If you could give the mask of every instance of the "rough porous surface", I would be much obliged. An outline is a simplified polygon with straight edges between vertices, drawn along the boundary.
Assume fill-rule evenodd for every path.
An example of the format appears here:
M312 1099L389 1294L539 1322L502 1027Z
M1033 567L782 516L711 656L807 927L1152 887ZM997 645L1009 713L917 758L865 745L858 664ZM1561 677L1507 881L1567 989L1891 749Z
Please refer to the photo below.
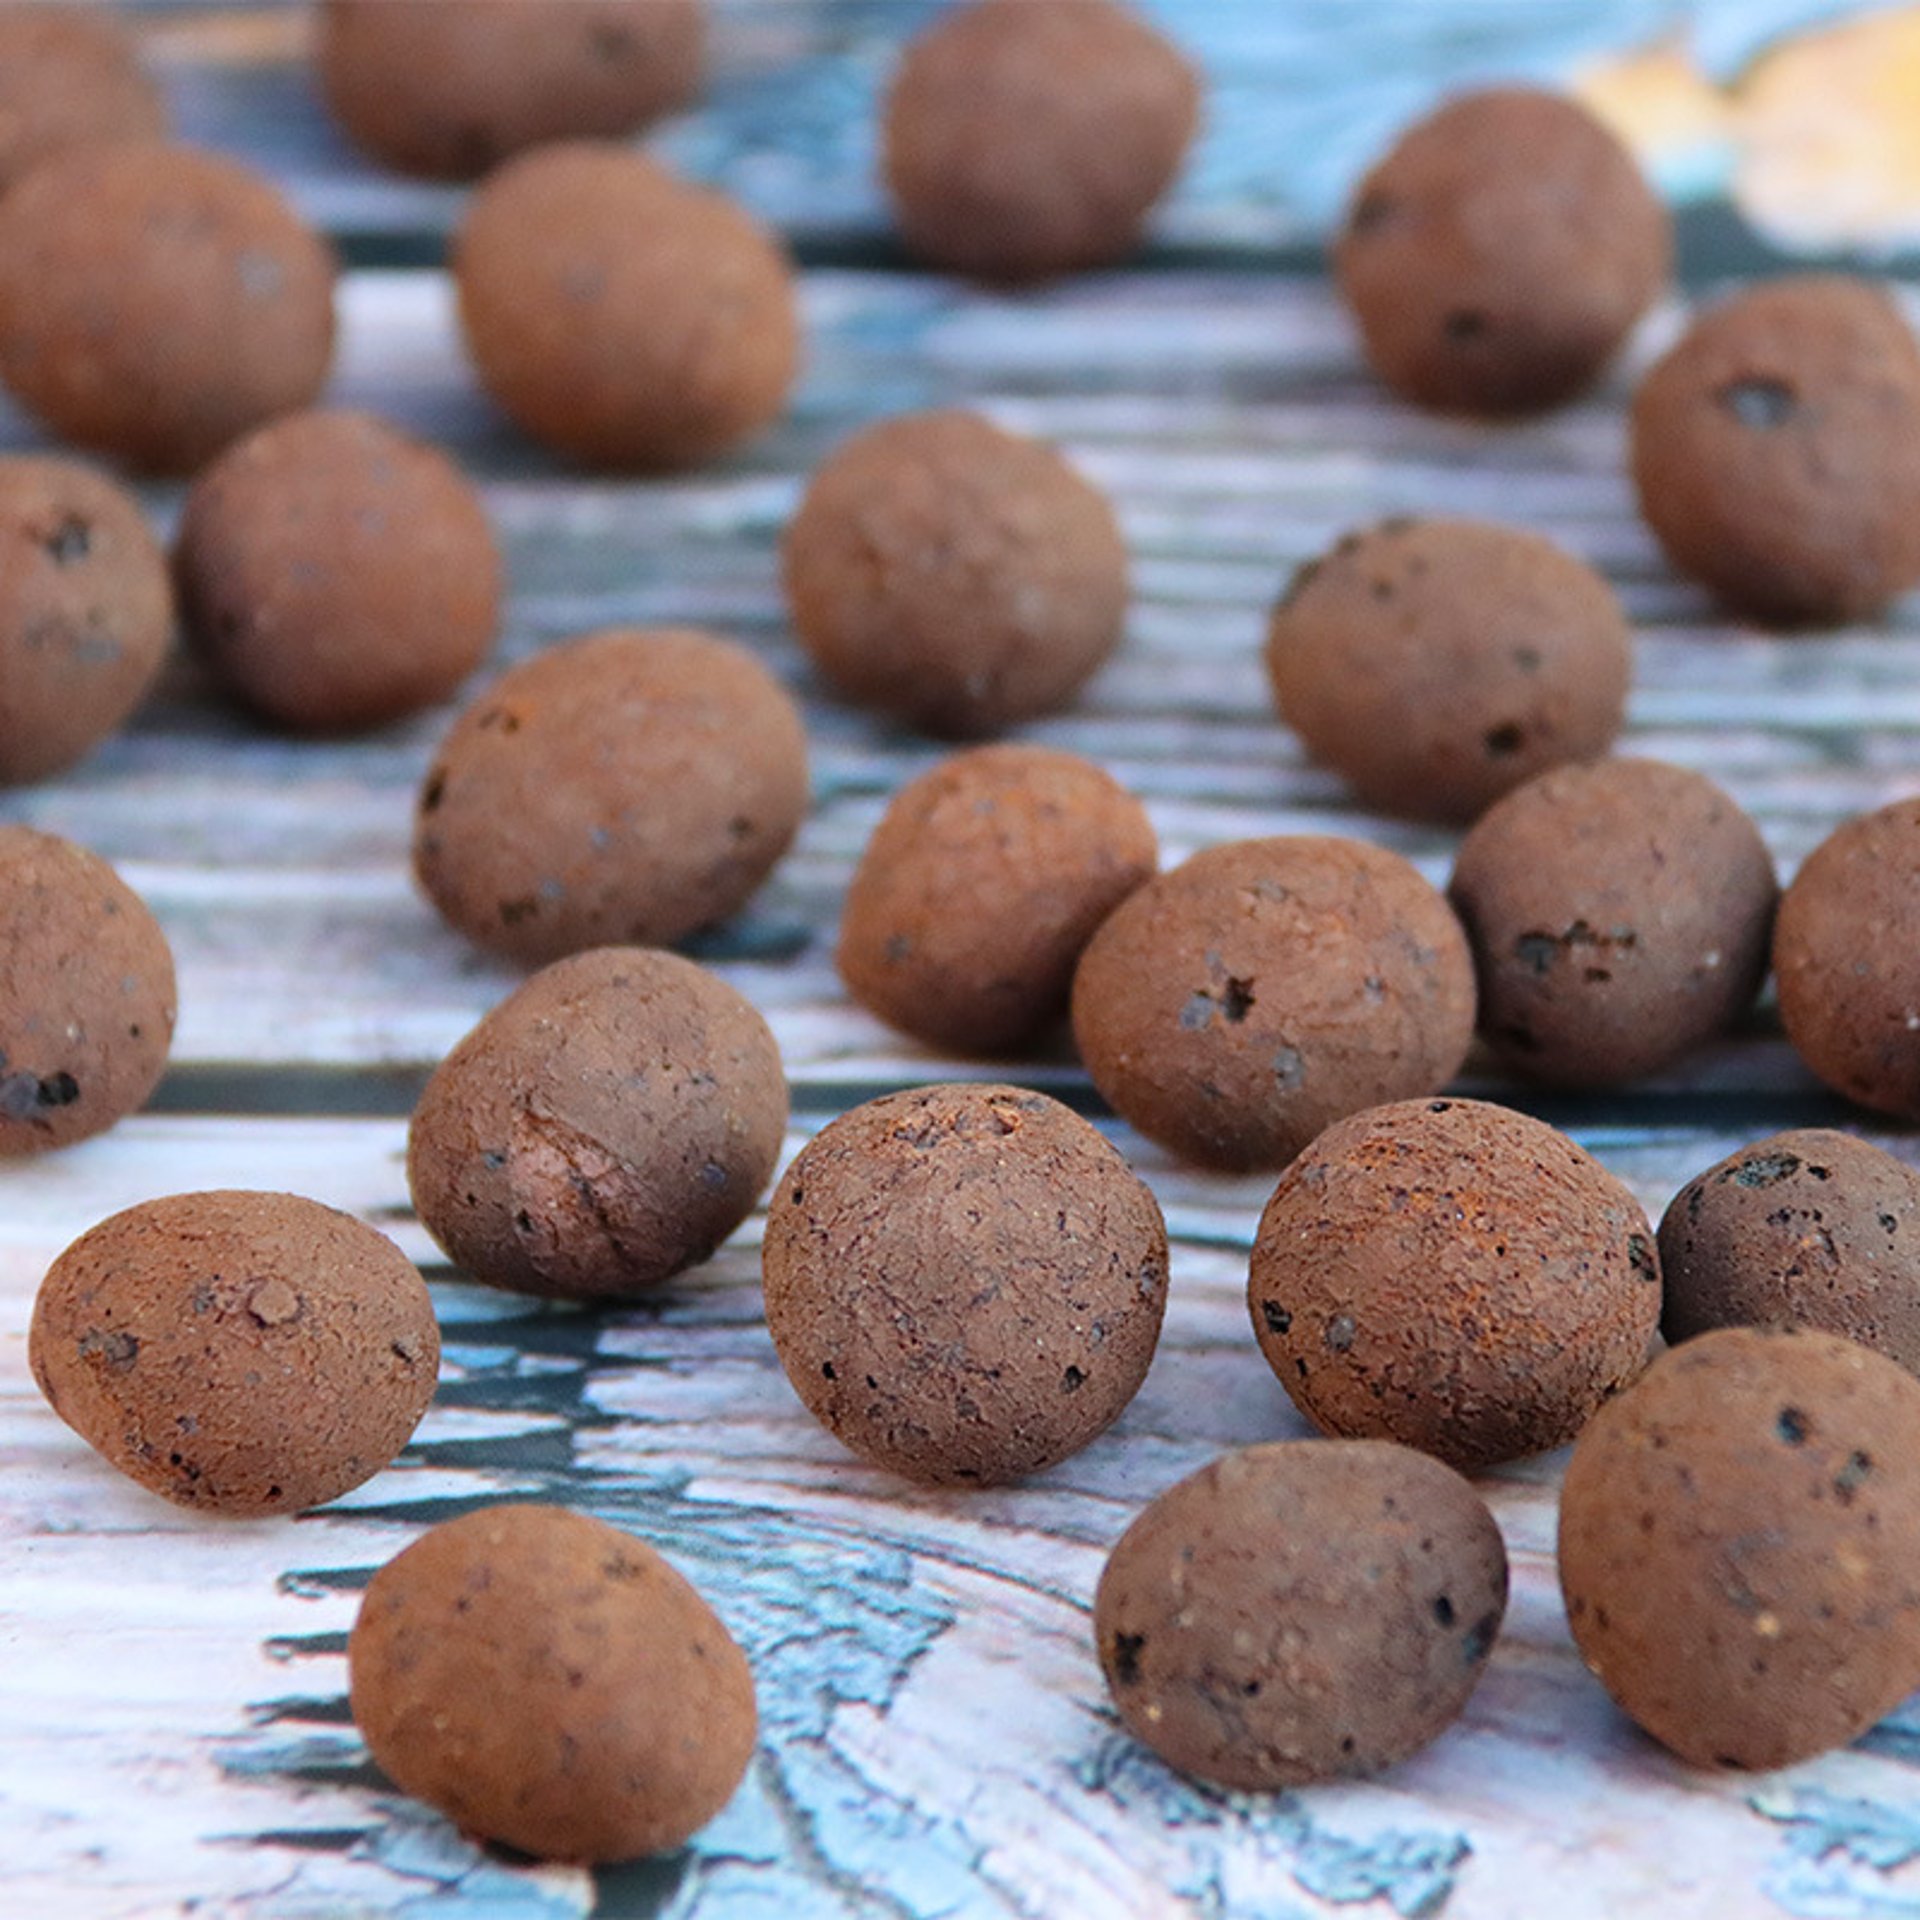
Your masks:
M16 0L0 10L0 191L4 191L42 160L69 149L132 140L158 140L167 132L167 117L160 91L142 67L133 38L110 10L61 4L21 4Z
M1856 1738L1920 1684L1920 1383L1889 1359L1826 1333L1719 1329L1661 1357L1638 1386L1602 1411L1575 1447L1560 1496L1559 1571L1570 1624L1581 1655L1620 1707L1645 1730L1692 1764L1776 1769Z
M1104 1431L1133 1397L1153 1356L1166 1300L1169 1248L1155 1199L1095 1128L1052 1099L1013 1086L933 1085L872 1100L831 1121L790 1166L770 1206L762 1255L767 1324L787 1376L813 1415L863 1459L920 1481L986 1484L1015 1480L1072 1455Z
M1222 844L1147 883L1114 911L1088 945L1074 979L1071 1019L1082 1059L1102 1095L1143 1133L1189 1160L1224 1169L1278 1168L1330 1123L1361 1108L1436 1090L1458 1070L1470 1044L1474 1014L1473 968L1464 936L1444 900L1406 860L1363 842L1316 836L1291 836Z
M28 1351L36 1379L53 1409L112 1465L152 1491L184 1506L231 1514L294 1513L333 1499L385 1468L411 1436L434 1393L440 1349L432 1302L418 1271L387 1238L347 1214L287 1193L217 1191L174 1195L130 1208L92 1228L55 1260L36 1298Z
M376 1763L397 1786L445 1814L463 1830L545 1859L607 1863L677 1849L728 1802L753 1756L758 1719L746 1656L696 1590L651 1547L599 1520L549 1505L494 1505L433 1527L379 1570L369 1584L347 1647L352 1716Z
M783 541L783 570L789 609L799 636L822 672L846 697L936 736L959 739L986 736L1066 704L1119 643L1128 599L1128 558L1117 521L1108 500L1052 448L958 409L891 418L856 435L815 470Z
M1644 1367L1660 1320L1661 1289L1654 1231L1630 1191L1567 1137L1534 1118L1480 1101L1432 1100L1383 1105L1330 1127L1288 1168L1263 1212L1250 1264L1249 1309L1261 1350L1299 1409L1327 1434L1398 1440L1470 1472L1563 1444Z
M1484 1502L1458 1473L1408 1448L1366 1441L1299 1441L1256 1446L1228 1454L1160 1494L1129 1527L1110 1555L1095 1597L1097 1654L1127 1729L1178 1771L1219 1787L1259 1791L1378 1772L1424 1747L1457 1717L1480 1678L1506 1608L1508 1565L1500 1532Z

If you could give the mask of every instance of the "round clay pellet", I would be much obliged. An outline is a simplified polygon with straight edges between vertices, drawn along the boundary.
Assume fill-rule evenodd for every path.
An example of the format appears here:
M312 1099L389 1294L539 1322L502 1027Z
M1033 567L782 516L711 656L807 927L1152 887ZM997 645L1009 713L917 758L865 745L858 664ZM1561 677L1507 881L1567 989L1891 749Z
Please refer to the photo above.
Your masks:
M1178 1771L1218 1787L1259 1791L1381 1771L1426 1746L1459 1715L1480 1677L1506 1609L1507 1565L1501 1534L1484 1502L1458 1473L1408 1448L1367 1441L1297 1441L1250 1447L1224 1456L1157 1496L1112 1550L1096 1592L1093 1629L1112 1699L1129 1731Z
M0 9L0 191L4 191L42 160L73 148L164 137L167 115L159 90L142 66L135 43L118 18L106 9L62 4L37 5L14 2Z
M545 1505L494 1505L434 1526L380 1569L367 1587L347 1648L351 1712L375 1762L394 1783L470 1832L545 1860L612 1862L676 1850L727 1804L753 1757L757 1724L753 1683L745 1655L697 1591L644 1542L588 1516Z
M386 1468L412 1434L433 1395L441 1349L432 1304L421 1275L387 1238L347 1214L288 1193L218 1191L173 1195L119 1212L86 1233L55 1260L36 1297L28 1350L35 1377L53 1409L115 1468L176 1504L229 1514L294 1513L333 1499Z
M443 916L477 943L537 964L596 945L667 944L728 917L754 893L792 840L809 803L805 737L798 711L782 687L745 649L696 631L616 629L565 642L510 669L455 719L426 777L416 812L414 863L419 882Z
M1135 1395L1154 1353L1167 1294L1168 1246L1158 1203L1090 1123L1049 1097L1008 1085L934 1085L875 1099L836 1118L794 1160L770 1203L762 1254L767 1325L790 1383L816 1418L864 1460L919 1481L994 1484L1032 1474L1077 1452L1106 1429Z

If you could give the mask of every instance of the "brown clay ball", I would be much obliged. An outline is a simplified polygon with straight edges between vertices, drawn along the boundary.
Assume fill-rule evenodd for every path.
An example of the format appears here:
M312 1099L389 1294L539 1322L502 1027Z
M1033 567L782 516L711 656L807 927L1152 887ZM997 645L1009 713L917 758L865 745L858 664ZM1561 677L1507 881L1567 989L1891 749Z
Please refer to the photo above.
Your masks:
M505 157L540 143L575 137L629 135L691 101L699 87L703 65L704 9L699 0L327 0L319 19L318 77L328 105L350 137L377 160L404 173L451 179L475 179Z
M154 916L106 861L74 843L19 825L0 825L0 1159L36 1154L99 1134L145 1103L164 1070L174 1027L177 999L172 953Z
M42 160L73 148L133 140L158 140L166 134L167 116L158 88L142 67L134 40L117 18L105 9L17 3L0 8L0 193Z
M1703 583L1728 609L1772 626L1829 625L1871 617L1920 579L1920 349L1900 312L1878 285L1841 276L1800 276L1752 287L1707 310L1641 383L1632 410L1632 468L1641 510L1675 569Z
M763 1019L739 992L699 966L668 952L615 948L582 953L546 967L490 1012L434 1072L412 1117L408 1178L419 1219L454 1260L477 1279L521 1292L581 1299L619 1299L645 1294L708 1256L746 1217L772 1177L784 1133L789 1099L776 1042Z
M862 1459L917 1481L982 1485L1017 1480L1071 1456L1107 1429L1134 1396L1152 1359L1166 1302L1169 1250L1158 1204L1115 1149L1087 1122L1041 1093L992 1084L930 1086L879 1098L835 1118L795 1159L771 1201L762 1252L767 1326L788 1379L813 1416Z
M1265 661L1279 710L1314 758L1341 773L1364 803L1393 815L1449 822L1468 822L1503 794L1550 767L1603 754L1621 727L1632 667L1631 635L1616 598L1601 576L1550 541L1522 530L1473 521L1395 519L1349 535L1299 572L1271 618Z
M502 584L500 559L481 499L449 458L366 414L313 410L281 418L247 437L199 477L189 495L173 558L188 636L228 689L264 718L295 731L330 732L375 726L433 704L450 695L484 657L497 631Z
M1659 1358L1639 1385L1602 1410L1575 1447L1561 1493L1558 1553L1561 1585L1578 1650L1617 1704L1647 1732L1690 1763L1762 1770L1784 1766L1855 1739L1920 1684L1920 1382L1886 1357L1822 1332L1739 1329L1712 1331Z
M781 412L799 367L800 336L794 277L781 247L757 221L724 195L681 182L647 157L623 147L581 141L538 148L498 169L474 195L456 239L454 261L462 329L481 386L528 435L564 456L596 468L679 470L712 459L767 427Z
M1406 860L1363 842L1315 836L1289 836L1218 845L1142 886L1107 919L1083 953L1072 991L1073 1028L1082 1059L1101 1094L1142 1133L1184 1158L1229 1171L1281 1167L1329 1124L1364 1107L1434 1091L1458 1071L1471 1041L1474 1012L1472 965L1464 937L1447 904Z
M1334 246L1335 272L1375 373L1403 399L1436 410L1494 417L1541 411L1575 398L1599 377L1668 280L1672 254L1671 220L1625 147L1595 116L1570 99L1526 88L1496 88L1455 98L1409 129L1361 181Z
M808 805L806 742L798 710L779 683L743 648L692 630L618 628L563 643L512 668L457 717L426 776L415 817L414 864L421 886L448 921L477 943L524 962L543 963L596 945L665 945L728 917L753 894L792 841Z
M1125 7L1103 0L978 0L951 8L908 45L884 107L882 172L908 249L929 263L991 282L1030 282L1116 261L1135 249L1149 213L1172 183L1197 128L1200 98L1199 78L1175 46Z
M1661 1291L1654 1232L1630 1191L1562 1133L1531 1117L1480 1101L1430 1100L1383 1105L1331 1126L1288 1168L1264 1210L1250 1263L1249 1309L1262 1352L1300 1411L1329 1435L1399 1440L1469 1473L1563 1444L1644 1367L1660 1319Z
M1778 888L1770 855L1754 823L1720 787L1694 771L1650 760L1622 758L1551 770L1497 802L1468 833L1459 851L1448 893L1472 943L1478 974L1481 1031L1504 1065L1531 1079L1577 1087L1613 1086L1650 1075L1735 1023L1751 1008L1764 977Z
M122 725L151 689L171 642L174 610L165 557L137 501L88 467L64 460L19 455L0 459L0 785L32 782L66 770Z
M1097 927L1157 866L1157 840L1142 805L1097 765L1069 753L1028 746L987 746L956 755L900 789L865 849L846 896L837 952L839 974L856 1000L898 1028L937 1047L981 1055L1013 1050L1033 1042L1066 1011L1075 964Z
M1050 447L955 409L889 419L854 436L814 472L784 539L785 592L795 628L822 674L850 699L939 738L985 737L1066 705L1120 642L1128 598L1128 558L1118 523L1105 496Z
M1099 1658L1116 1706L1129 1731L1175 1770L1214 1786L1259 1791L1377 1773L1424 1747L1457 1718L1480 1678L1505 1611L1508 1581L1503 1539L1486 1505L1458 1473L1411 1449L1368 1441L1295 1441L1231 1452L1158 1496L1131 1525L1111 1553L1095 1596L1094 1625Z
M334 256L267 180L234 160L198 150L141 143L75 150L40 165L0 199L0 382L54 434L156 473L189 473L251 428L278 414L310 404L327 378L334 340Z
M369 1584L347 1647L352 1716L376 1764L402 1790L449 1816L461 1829L542 1859L610 1863L674 1850L726 1806L751 1761L758 1727L752 1677L743 1652L697 1591L648 1545L591 1517L544 1505L495 1505L440 1523L382 1567Z
M151 1491L184 1506L235 1515L295 1513L325 1502L368 1480L392 1461L418 1425L436 1386L440 1346L432 1304L421 1275L388 1239L354 1218L307 1199L283 1193L216 1191L169 1196L119 1212L81 1236L50 1268L35 1303L28 1353L36 1379L53 1409L112 1465Z

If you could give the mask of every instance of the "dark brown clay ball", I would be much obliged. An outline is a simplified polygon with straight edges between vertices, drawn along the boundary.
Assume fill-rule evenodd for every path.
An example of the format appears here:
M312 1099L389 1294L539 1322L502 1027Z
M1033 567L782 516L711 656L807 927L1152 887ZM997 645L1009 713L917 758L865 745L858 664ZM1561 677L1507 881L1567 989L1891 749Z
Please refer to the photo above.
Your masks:
M675 629L614 629L563 643L512 668L461 713L443 741L423 786L416 814L414 865L421 886L446 919L475 942L524 962L543 963L596 945L665 945L728 917L752 895L790 844L808 807L806 744L799 713L785 691L746 649L701 633Z
M1920 348L1893 301L1873 283L1839 276L1802 276L1751 287L1707 310L1644 379L1633 400L1631 461L1641 510L1675 569L1702 582L1727 608L1772 626L1828 625L1871 617L1920 579Z
M1563 1444L1644 1367L1660 1319L1661 1291L1654 1231L1630 1191L1562 1133L1528 1116L1479 1101L1434 1100L1380 1106L1331 1126L1288 1168L1263 1212L1250 1264L1249 1303L1255 1337L1297 1407L1326 1434L1399 1440L1469 1473Z
M454 1260L477 1279L527 1294L614 1300L645 1294L708 1256L746 1217L772 1177L784 1133L789 1101L777 1045L764 1020L738 991L691 961L660 951L615 948L582 953L546 967L490 1012L434 1072L412 1117L408 1179L418 1217Z
M1136 247L1149 213L1172 183L1196 131L1200 100L1199 78L1175 46L1128 9L1107 0L978 0L951 8L908 45L884 107L882 171L908 249L929 263L991 282L1032 282L1119 260Z
M1103 770L1078 756L1045 748L1009 745L978 748L953 756L898 792L862 855L846 896L837 951L837 968L853 997L881 1018L936 1047L983 1055L1016 1049L1037 1040L1066 1010L1075 964L1100 922L1156 870L1158 842L1142 805Z
M53 4L18 4L0 8L0 193L42 160L74 148L134 140L158 140L167 132L167 115L158 87L143 69L134 40L114 14L103 9Z
M1409 129L1361 181L1334 247L1335 272L1375 373L1402 398L1436 410L1486 416L1524 414L1557 406L1579 395L1599 377L1668 280L1673 250L1670 219L1626 148L1597 118L1571 99L1526 88L1496 88L1455 98Z
M1506 1067L1535 1080L1580 1087L1620 1085L1653 1073L1738 1021L1753 1004L1765 974L1778 888L1770 855L1753 822L1723 790L1699 773L1660 762L1624 757L1550 770L1497 802L1468 833L1458 853L1448 893L1472 944L1478 975L1481 1032Z
M1433 1091L1457 1072L1470 1044L1474 1014L1472 964L1461 929L1439 894L1401 857L1362 842L1315 836L1289 836L1218 845L1142 886L1107 919L1083 953L1072 991L1073 1028L1082 1059L1102 1095L1141 1132L1189 1161L1230 1170L1281 1167L1329 1124L1363 1107Z
M543 1859L610 1863L675 1850L727 1804L753 1757L757 1719L752 1677L744 1654L698 1592L648 1545L591 1517L544 1505L495 1505L440 1523L382 1567L367 1587L347 1648L352 1716L377 1765L399 1788L445 1814L463 1830Z
M68 769L125 722L153 685L172 638L174 606L164 555L137 500L87 467L66 460L21 456L0 459L0 785L36 781Z
M235 1515L295 1513L337 1497L387 1467L412 1435L435 1391L440 1347L432 1303L421 1275L390 1241L352 1216L285 1193L217 1191L169 1196L119 1212L81 1236L50 1268L35 1303L28 1353L36 1379L53 1409L112 1465L151 1491L184 1506Z
M1169 1252L1158 1203L1091 1124L1041 1093L992 1084L930 1086L878 1098L836 1118L795 1159L771 1201L762 1252L767 1325L790 1383L814 1416L862 1459L915 1480L983 1485L1015 1480L1069 1457L1106 1430L1133 1397L1153 1357L1166 1300Z
M703 65L704 9L699 0L327 0L319 18L318 78L328 105L349 136L377 160L404 173L451 179L475 179L501 160L532 145L575 137L628 135L691 101L699 89Z
M821 672L849 699L940 738L976 739L1065 706L1119 644L1128 600L1128 558L1117 520L1105 496L1048 445L1000 429L972 412L944 410L889 419L854 436L815 471L784 538L783 565L787 601L796 630Z
M1860 1342L1920 1375L1920 1173L1864 1140L1830 1129L1806 1129L1776 1134L1743 1148L1695 1178L1677 1194L1660 1223L1659 1242L1665 1299L1661 1330L1671 1345L1723 1326L1806 1326Z
M1509 790L1549 767L1602 754L1620 730L1631 675L1632 637L1615 595L1599 575L1544 537L1475 520L1397 520L1346 536L1322 557L1302 568L1271 617L1265 660L1280 714L1315 758L1341 773L1366 805L1409 818L1466 823Z
M144 1104L161 1077L171 1044L177 1001L173 961L167 941L149 909L105 861L74 843L18 825L0 825L0 1160L59 1148L100 1133Z
M800 335L794 276L779 243L736 203L716 192L684 183L647 158L624 147L583 142L536 148L493 173L474 195L455 242L454 261L463 334L482 387L529 436L568 458L597 468L677 470L712 459L768 426L780 414L799 367Z
M1889 1359L1848 1341L1814 1331L1718 1329L1660 1357L1638 1386L1601 1411L1575 1447L1562 1489L1557 1557L1568 1617L1580 1654L1623 1712L1690 1763L1766 1770L1787 1765L1855 1739L1920 1684L1920 1383Z
M329 732L376 726L448 697L485 656L497 631L503 571L487 515L473 488L447 456L363 413L311 410L282 418L248 436L200 476L189 495L175 551L175 569L188 636L234 695L269 721L298 731Z
M1159 1495L1121 1536L1101 1577L1093 1609L1097 1652L1115 1703L1128 1730L1176 1770L1215 1786L1258 1791L1376 1773L1422 1749L1456 1719L1480 1678L1506 1608L1508 1566L1500 1532L1484 1502L1458 1473L1409 1448L1368 1441L1298 1441L1251 1447L1226 1455Z
M0 380L53 434L157 473L188 473L265 419L310 404L327 378L334 340L334 256L267 180L234 160L189 148L127 144L77 150L46 161L0 199Z

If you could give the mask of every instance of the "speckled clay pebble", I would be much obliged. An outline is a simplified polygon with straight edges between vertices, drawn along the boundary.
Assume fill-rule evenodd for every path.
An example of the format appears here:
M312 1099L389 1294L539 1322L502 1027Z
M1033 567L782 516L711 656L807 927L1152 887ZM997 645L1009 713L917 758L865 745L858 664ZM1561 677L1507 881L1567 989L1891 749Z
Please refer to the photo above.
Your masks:
M0 10L0 192L48 157L73 148L131 140L156 140L166 132L166 112L158 87L142 68L135 43L115 14L106 8L56 4L36 5L14 0Z

